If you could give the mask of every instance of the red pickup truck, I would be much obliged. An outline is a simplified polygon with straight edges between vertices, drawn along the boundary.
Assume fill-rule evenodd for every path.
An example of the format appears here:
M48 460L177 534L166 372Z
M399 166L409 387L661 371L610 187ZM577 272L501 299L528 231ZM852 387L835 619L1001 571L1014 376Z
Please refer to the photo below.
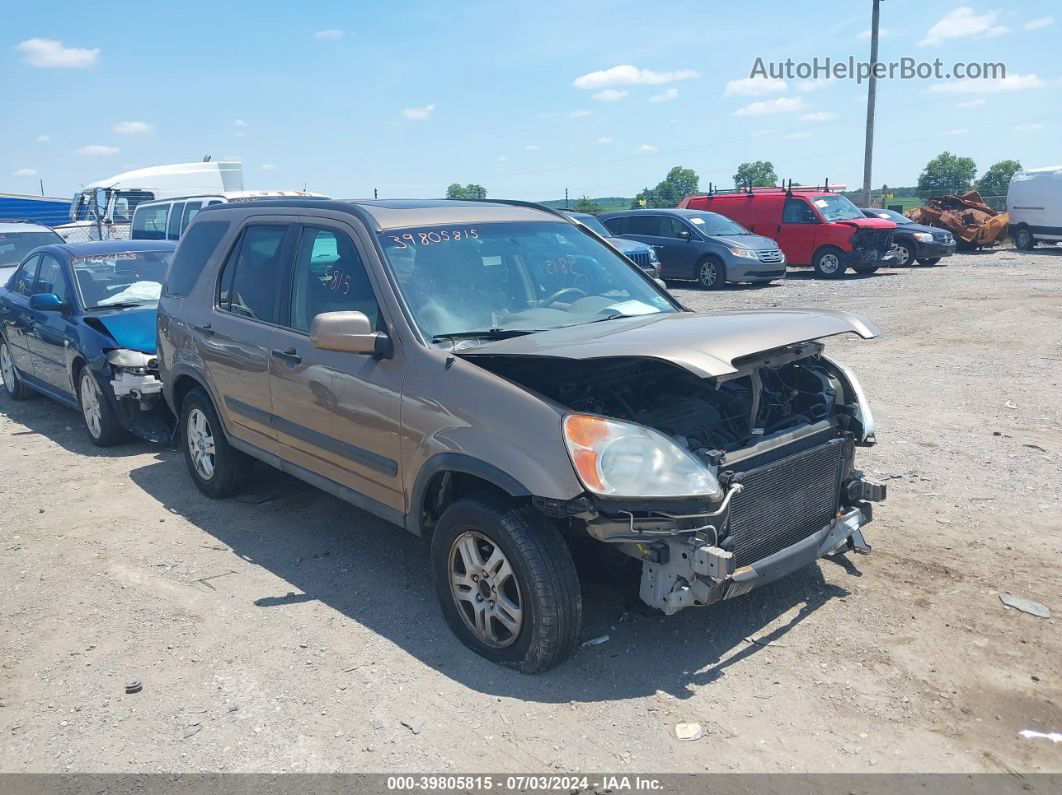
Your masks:
M757 234L773 238L785 254L789 266L812 266L817 276L823 278L840 278L849 266L858 273L871 273L897 259L891 249L895 223L866 217L853 203L830 187L779 187L716 191L683 199L678 207L716 212L733 220Z

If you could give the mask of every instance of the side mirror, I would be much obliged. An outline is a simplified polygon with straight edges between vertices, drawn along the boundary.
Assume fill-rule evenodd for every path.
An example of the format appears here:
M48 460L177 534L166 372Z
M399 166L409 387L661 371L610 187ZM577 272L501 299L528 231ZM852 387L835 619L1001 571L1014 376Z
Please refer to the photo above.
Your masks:
M690 240L692 236L690 231L687 229L682 229L677 232L679 238L686 240Z
M318 314L313 318L310 331L311 344L317 349L374 356L378 358L390 358L393 354L393 345L390 339L385 333L373 330L370 320L362 311L338 311Z
M39 293L31 296L29 302L30 309L40 311L62 311L63 303L58 295L50 293Z
M663 279L655 278L654 281L660 288L666 291L668 288L666 283Z

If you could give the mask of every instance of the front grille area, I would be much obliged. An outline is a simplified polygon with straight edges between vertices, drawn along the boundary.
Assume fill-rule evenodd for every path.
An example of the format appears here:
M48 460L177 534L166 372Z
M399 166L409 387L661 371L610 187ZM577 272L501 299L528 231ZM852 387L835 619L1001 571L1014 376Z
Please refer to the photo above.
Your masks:
M856 248L873 249L881 253L885 253L891 248L893 233L891 230L880 230L862 229L855 234L853 242Z
M651 265L649 253L646 251L640 251L629 253L625 255L641 268L648 269Z
M952 239L952 233L945 231L935 231L932 233L935 241L938 242L949 243Z
M769 250L761 250L757 252L760 262L767 263L777 263L782 261L782 252L778 249L771 249Z
M734 480L744 485L744 490L732 499L728 527L728 535L720 545L733 552L736 566L749 565L807 537L826 525L834 518L839 502L843 460L844 440L836 438L825 443L756 468L737 472Z

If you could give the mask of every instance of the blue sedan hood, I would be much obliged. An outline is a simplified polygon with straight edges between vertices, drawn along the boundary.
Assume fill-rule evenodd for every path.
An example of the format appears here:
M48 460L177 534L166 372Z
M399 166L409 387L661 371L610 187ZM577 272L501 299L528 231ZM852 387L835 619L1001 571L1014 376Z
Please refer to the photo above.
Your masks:
M107 314L93 313L89 315L103 326L120 348L128 349L150 354L156 353L156 330L157 308L153 307L119 310Z

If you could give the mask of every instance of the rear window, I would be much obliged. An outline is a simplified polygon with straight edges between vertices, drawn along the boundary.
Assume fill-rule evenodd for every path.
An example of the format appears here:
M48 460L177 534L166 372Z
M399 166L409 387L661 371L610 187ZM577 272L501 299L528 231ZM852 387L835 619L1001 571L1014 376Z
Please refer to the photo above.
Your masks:
M205 264L224 236L230 225L228 221L203 221L191 225L178 246L169 271L166 277L163 294L169 296L188 296Z

